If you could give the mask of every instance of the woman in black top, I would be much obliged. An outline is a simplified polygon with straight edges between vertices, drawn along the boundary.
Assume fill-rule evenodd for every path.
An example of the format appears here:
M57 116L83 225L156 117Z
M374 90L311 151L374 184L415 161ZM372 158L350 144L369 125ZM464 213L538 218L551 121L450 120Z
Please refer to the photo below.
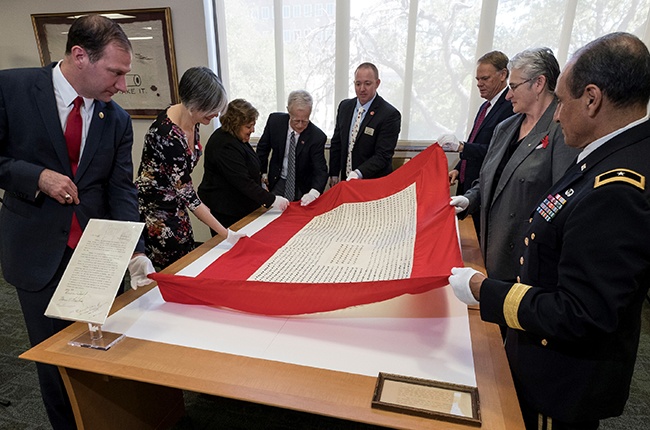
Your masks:
M290 202L283 197L274 195L262 187L259 159L249 142L250 136L254 131L258 112L250 103L242 99L235 99L229 103L225 113L220 118L222 126L213 133L205 147L204 170L203 179L197 191L202 201L209 207L211 212L224 226L228 227L261 206L268 208L274 207L284 211Z

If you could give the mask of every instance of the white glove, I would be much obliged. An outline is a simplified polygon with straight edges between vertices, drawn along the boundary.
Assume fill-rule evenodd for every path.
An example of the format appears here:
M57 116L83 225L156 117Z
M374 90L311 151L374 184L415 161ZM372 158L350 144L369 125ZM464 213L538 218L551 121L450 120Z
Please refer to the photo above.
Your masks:
M128 268L130 275L130 283L132 289L137 290L138 287L147 285L155 281L148 278L147 275L156 272L150 259L141 254L135 256L129 261Z
M456 214L460 213L464 211L468 208L469 204L469 200L467 197L463 196L453 196L450 201L450 205L454 207L455 211Z
M444 134L437 139L438 144L441 146L444 151L451 152L458 152L459 147L461 142L452 134Z
M459 300L468 305L478 305L479 303L474 297L470 288L470 280L474 274L481 273L469 267L458 268L460 267L455 267L450 270L452 274L448 279L454 293Z
M346 181L349 181L355 179L361 179L356 171L351 171L349 175L347 177Z
M225 240L227 243L234 246L238 241L239 239L243 237L247 237L248 236L244 233L240 232L236 232L232 230L228 229L228 234Z
M280 196L276 196L271 208L275 208L281 210L279 211L284 211L289 205L289 201L284 197Z
M320 196L320 192L315 189L312 188L309 192L303 195L301 199L301 206L306 206L313 202L314 201Z

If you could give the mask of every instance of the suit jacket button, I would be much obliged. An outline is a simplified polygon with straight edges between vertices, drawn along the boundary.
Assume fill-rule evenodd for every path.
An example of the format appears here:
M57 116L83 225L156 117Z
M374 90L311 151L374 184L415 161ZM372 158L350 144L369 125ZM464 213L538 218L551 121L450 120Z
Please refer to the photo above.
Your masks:
M548 345L548 341L546 339L542 339L541 341L541 345L543 346L547 346Z
M534 240L536 236L535 233L531 233L531 240Z
M529 223L532 223L533 219L532 217L530 218L529 219Z
M524 263L524 258L522 255L520 258L520 265L523 265Z
M519 282L520 284L521 280L520 275L519 277L518 275L516 279L518 284Z
M527 246L528 248L529 244L529 238L527 237L526 236L524 240L525 246Z

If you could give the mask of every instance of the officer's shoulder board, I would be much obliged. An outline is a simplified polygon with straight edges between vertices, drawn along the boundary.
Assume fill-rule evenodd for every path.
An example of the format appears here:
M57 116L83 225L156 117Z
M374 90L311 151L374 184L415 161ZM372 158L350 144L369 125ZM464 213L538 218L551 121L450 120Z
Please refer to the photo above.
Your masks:
M645 190L646 179L643 175L631 170L623 168L617 168L598 175L595 179L594 184L594 189L610 183L621 183L619 182L627 183L641 190Z

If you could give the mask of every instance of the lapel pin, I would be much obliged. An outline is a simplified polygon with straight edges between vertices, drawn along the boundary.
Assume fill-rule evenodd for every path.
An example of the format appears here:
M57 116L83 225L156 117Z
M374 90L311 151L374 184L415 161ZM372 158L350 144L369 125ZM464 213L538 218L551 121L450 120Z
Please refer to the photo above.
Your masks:
M104 114L103 112L99 112L99 118L102 119L104 118Z
M582 165L581 166L581 171L584 171L587 167L586 163Z

